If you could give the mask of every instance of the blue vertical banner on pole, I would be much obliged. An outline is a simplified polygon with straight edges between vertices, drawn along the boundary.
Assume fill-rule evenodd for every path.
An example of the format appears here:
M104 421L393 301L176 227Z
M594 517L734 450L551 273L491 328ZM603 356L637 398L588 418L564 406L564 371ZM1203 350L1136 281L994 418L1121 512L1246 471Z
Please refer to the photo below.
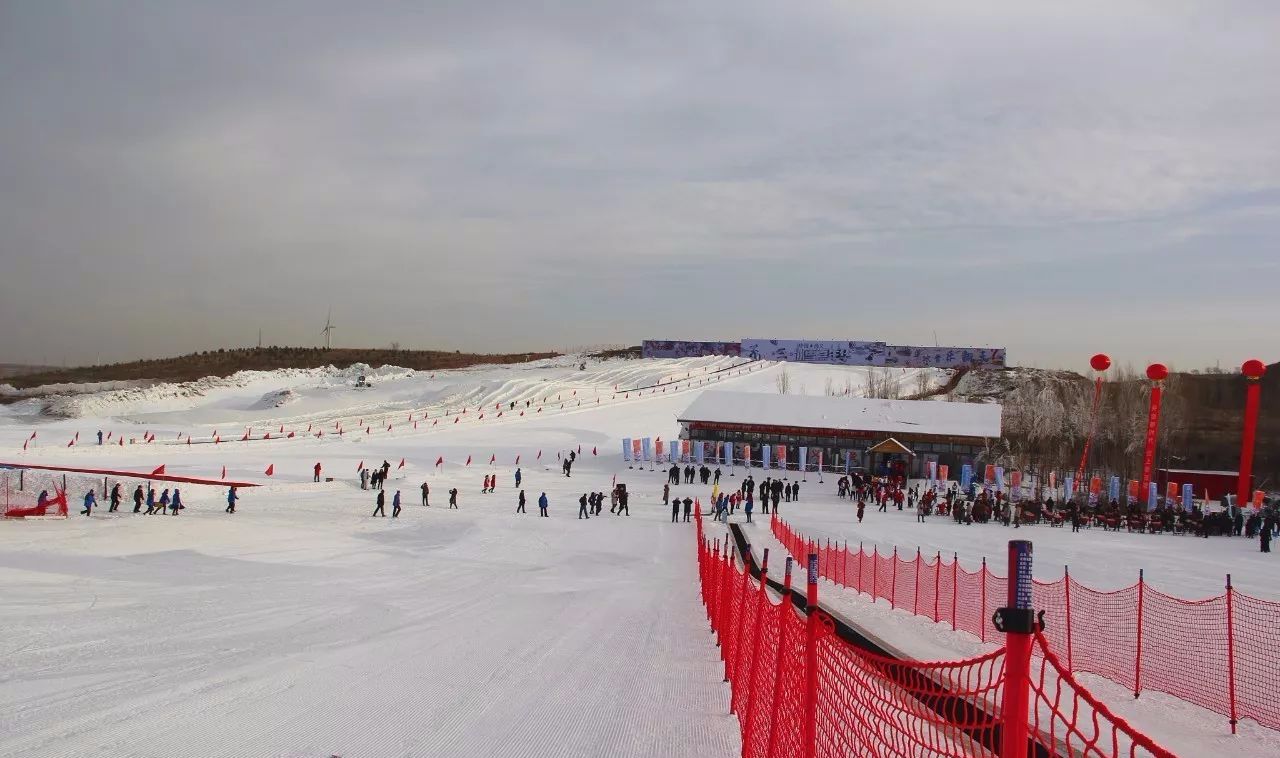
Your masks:
M770 468L771 464L771 446L767 444L761 445L761 451L762 467L766 469Z
M1004 468L997 466L995 470L995 480L996 492L1002 493L1005 491L1004 478Z
M961 477L961 489L967 491L969 488L972 481L973 473L973 468L971 464L964 464L962 468Z
M799 469L803 472L807 470L807 447L801 446L798 450L798 457Z
M632 458L632 441L629 437L622 440L623 460L627 462L630 462Z
M1188 483L1182 485L1182 501L1184 510L1189 513L1192 509L1194 496L1193 485Z
M1066 474L1063 479L1064 495L1064 500L1070 501L1074 493L1074 489L1073 474Z
M1156 482L1149 482L1148 501L1147 506L1149 511L1153 511L1157 508L1158 502L1158 487Z
M642 454L644 462L649 462L651 459L651 445L652 443L651 438L645 437L647 438L642 438Z
M701 466L705 461L705 442L701 441L698 441L694 443L695 445L695 462Z
M852 451L846 450L844 453L844 474L850 474L851 465Z
M1121 481L1119 476L1112 476L1109 483L1109 488L1108 495L1110 501L1118 502L1120 497Z

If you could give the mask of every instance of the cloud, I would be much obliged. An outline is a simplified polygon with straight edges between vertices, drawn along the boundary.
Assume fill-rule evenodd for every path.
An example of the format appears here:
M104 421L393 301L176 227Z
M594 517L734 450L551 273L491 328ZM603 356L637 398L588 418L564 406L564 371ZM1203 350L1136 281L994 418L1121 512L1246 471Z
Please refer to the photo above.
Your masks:
M1241 277L1274 270L1280 200L1279 10L1269 3L1079 3L1055 8L1001 1L974 5L818 2L786 7L760 2L555 4L487 1L462 4L160 4L137 10L9 6L0 19L0 98L21 105L0 115L0 315L9 322L42 311L30 329L0 337L5 360L122 358L252 342L262 326L275 342L315 343L313 323L332 304L349 343L517 350L697 333L734 339L746 332L920 341L945 326L947 340L1008 345L1012 359L1074 366L1080 332L1115 341L1117 351L1166 350L1180 364L1232 362L1269 338L1262 324L1280 314L1273 298L1257 297L1228 348L1187 301L1238 292ZM1130 316L1159 309L1158 326Z

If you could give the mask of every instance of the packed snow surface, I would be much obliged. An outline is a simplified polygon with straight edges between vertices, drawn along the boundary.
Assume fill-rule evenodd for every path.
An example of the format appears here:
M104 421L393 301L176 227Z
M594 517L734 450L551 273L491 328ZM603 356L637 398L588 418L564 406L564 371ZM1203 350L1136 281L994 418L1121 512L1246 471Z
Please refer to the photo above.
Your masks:
M221 487L181 485L187 509L181 516L136 516L127 502L119 514L0 524L0 656L0 756L733 756L741 749L717 655L698 596L692 525L673 524L660 501L664 475L622 461L623 438L675 438L677 416L707 389L776 394L784 370L794 393L866 385L868 370L758 363L729 358L597 361L569 358L431 373L361 367L239 374L230 378L77 394L60 419L44 415L40 398L0 407L0 461L146 472L164 464L168 474L263 482L243 490L237 514L225 514ZM1101 587L1128 584L1141 566L1162 591L1193 597L1219 593L1226 571L1249 594L1275 598L1268 564L1245 541L1086 533L1040 528L1018 531L1036 542L1037 574L1051 578L1068 562L1076 579ZM802 502L783 510L799 529L823 536L959 553L969 564L1002 555L1007 530L870 513L860 529L834 497L834 479L818 484L810 475ZM1124 706L1155 738L1196 755L1220 736L1221 718L1186 705L1163 712L1156 697ZM971 642L896 615L891 619L902 646L933 658ZM632 491L631 515L577 520L577 500L585 491L608 491L615 477ZM375 493L360 490L356 470L389 462L387 513L398 489L406 509L399 519L371 518ZM517 516L514 476L519 455L529 513ZM1258 756L1253 734L1247 730L1231 750ZM73 515L89 478L71 476ZM559 458L581 449L570 479L562 476ZM51 484L52 475L29 472L28 491ZM677 491L708 500L710 487L683 485ZM540 520L535 502L546 491L552 517ZM497 493L479 494L484 475L497 475ZM853 608L868 625L889 612ZM460 509L446 510L448 489L460 490ZM904 371L905 386L939 377ZM420 506L423 481L431 486L431 507ZM331 482L311 482L317 461ZM361 373L375 386L354 387Z

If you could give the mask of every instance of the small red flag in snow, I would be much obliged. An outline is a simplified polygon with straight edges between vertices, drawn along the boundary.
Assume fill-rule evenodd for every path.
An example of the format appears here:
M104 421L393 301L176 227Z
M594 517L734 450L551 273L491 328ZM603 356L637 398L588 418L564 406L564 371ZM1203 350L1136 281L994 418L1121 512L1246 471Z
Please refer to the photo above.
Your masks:
M309 423L306 431L309 433L312 431L312 424Z
M500 411L497 416L497 418L501 418L503 416L503 412Z
M24 443L23 450L26 451L30 440L26 440L28 441L24 441Z
M372 428L367 426L366 429L366 434L370 434L371 429Z
M481 413L478 418L478 420L483 420L485 414Z
M459 417L456 417L455 415L455 419L454 423L457 424L459 421Z
M216 436L215 436L214 440L215 444L220 444L220 437ZM121 438L122 442L123 438Z
M162 465L153 470L151 476L161 476L165 474L165 465Z
M435 464L436 467L439 467L443 465L444 459L443 461L443 456L439 456Z
M187 443L188 447L191 443L191 439L189 435L187 439Z
M593 446L592 451L592 455L594 456L598 456L597 447Z
M540 406L537 410L537 413L541 413L542 412L542 408Z
M392 425L390 424L388 424L387 429L388 432L392 431Z
M246 432L244 436L242 437L242 441L248 441L249 439L249 432Z
M77 442L79 438L79 434L78 430L75 434L75 439Z
M536 457L536 460L540 460L542 453L542 452L543 451L539 450Z
M107 438L108 440L112 439L113 432L108 431L106 439Z
M118 443L119 447L124 445L124 440L123 436L120 438L118 438Z
M414 430L417 430L418 426L418 422L414 421L416 422L413 422L413 426Z
M438 419L434 420L432 426L438 425Z
M493 465L496 461L496 454L491 454L490 466L491 465Z
M284 427L285 426L281 425L279 431L280 435L284 433Z
M470 455L469 454L465 465L468 466L470 465L472 459Z
M225 480L226 474L226 468L225 464L222 468L221 478Z
M270 433L268 432L264 434L263 439L266 440L271 440Z
M68 442L67 447L71 447L75 445L75 440L73 439Z
M287 434L287 438L294 438L295 436L295 432L290 432Z
M405 460L403 457L400 462L398 468L402 470L405 466Z
M364 467L363 461L360 461L360 462L357 467L357 472L361 471Z
M515 465L519 465L520 459L520 455L517 455L515 461Z
M37 436L37 432L33 431L30 436L28 440L35 440Z
M525 415L524 412L525 411L520 411L519 415L522 417Z
M266 476L273 476L274 470L274 465L270 464L266 470L265 473Z

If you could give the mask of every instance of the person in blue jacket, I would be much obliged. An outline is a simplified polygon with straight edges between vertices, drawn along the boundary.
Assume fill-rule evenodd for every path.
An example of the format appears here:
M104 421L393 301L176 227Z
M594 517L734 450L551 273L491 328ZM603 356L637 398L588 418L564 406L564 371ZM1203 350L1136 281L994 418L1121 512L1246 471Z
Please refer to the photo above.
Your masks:
M517 469L514 475L515 486L517 489L520 488L522 480L522 474L520 468Z
M745 502L744 511L746 518L746 523L752 523L752 517L753 505L752 501L749 499Z
M175 488L171 504L171 509L172 515L177 515L181 509L185 507L181 501L180 490Z
M397 518L401 511L401 494L398 489L393 496L393 503L392 518Z
M239 498L237 494L236 487L233 486L228 489L227 499L228 505L224 512L234 514L235 512L235 506L236 502Z
M162 516L166 514L170 501L169 491L167 488L163 491L158 503L159 506L158 511Z
M155 488L148 487L146 500L147 508L144 515L150 515L154 513L156 506Z
M81 513L81 515L91 515L92 508L96 503L96 495L94 490L90 489L84 496L84 509Z
M548 505L549 505L547 496L544 491L540 496L538 502L540 513L540 517L548 517Z

